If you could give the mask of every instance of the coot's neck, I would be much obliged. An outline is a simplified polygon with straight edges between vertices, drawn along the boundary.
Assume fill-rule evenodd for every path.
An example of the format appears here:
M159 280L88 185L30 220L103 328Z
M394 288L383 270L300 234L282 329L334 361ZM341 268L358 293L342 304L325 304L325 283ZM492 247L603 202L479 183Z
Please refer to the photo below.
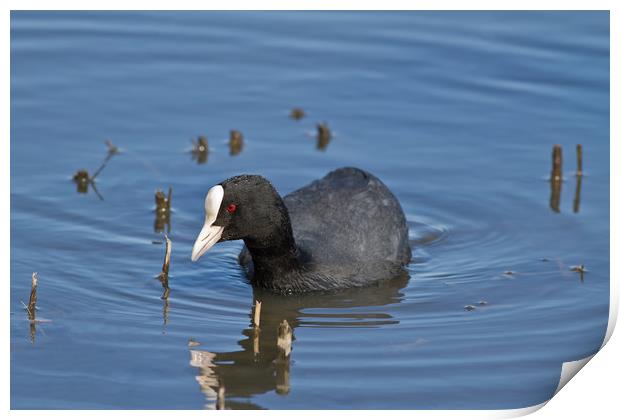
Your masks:
M244 239L245 244L251 254L254 268L253 282L257 285L268 288L285 290L289 287L287 283L293 273L297 273L300 268L299 253L294 239L288 210L279 195L276 200L275 213L270 221L269 226Z

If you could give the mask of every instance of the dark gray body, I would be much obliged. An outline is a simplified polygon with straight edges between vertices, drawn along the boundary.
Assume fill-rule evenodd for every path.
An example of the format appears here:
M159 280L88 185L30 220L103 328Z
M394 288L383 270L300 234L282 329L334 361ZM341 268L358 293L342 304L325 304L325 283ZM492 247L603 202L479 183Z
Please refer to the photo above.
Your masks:
M302 271L290 277L284 291L292 292L333 289L372 284L401 275L411 258L406 219L398 201L391 192L378 178L367 172L356 168L341 168L329 173L323 178L285 196L283 200L289 214ZM252 258L245 247L239 256L240 263L246 270L251 281L253 274Z

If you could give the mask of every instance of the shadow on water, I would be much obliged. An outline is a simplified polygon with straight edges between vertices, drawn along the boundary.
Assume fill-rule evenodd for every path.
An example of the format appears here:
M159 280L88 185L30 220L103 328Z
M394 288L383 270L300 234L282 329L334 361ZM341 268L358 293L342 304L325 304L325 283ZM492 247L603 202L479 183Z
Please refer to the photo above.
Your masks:
M342 291L328 294L322 293L294 296L275 295L263 290L254 289L253 297L262 303L259 328L250 327L241 331L242 338L238 343L242 349L236 351L219 353L190 348L190 365L198 369L197 381L208 402L206 408L214 408L219 387L225 383L226 397L226 406L235 409L262 408L246 401L237 401L236 398L247 398L272 391L280 395L287 395L291 389L291 359L294 352L295 330L299 328L371 328L383 325L397 324L400 322L380 308L386 305L401 302L405 294L400 291L408 285L409 275L405 275L382 283L376 286ZM363 307L377 307L363 312L358 309ZM335 310L356 309L349 312L341 311L334 314ZM307 309L312 310L311 316L306 314ZM252 310L249 308L250 319ZM321 313L321 308L327 311Z

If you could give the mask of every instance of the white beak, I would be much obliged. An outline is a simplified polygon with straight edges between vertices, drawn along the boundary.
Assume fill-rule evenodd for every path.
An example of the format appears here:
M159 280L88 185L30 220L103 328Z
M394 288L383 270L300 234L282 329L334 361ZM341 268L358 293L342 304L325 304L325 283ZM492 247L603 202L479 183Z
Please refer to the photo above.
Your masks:
M224 227L217 226L213 226L205 223L194 244L192 252L191 260L195 262L214 245L218 242L222 235Z
M224 228L223 226L214 226L213 224L215 221L224 196L224 191L222 186L216 185L209 190L205 200L205 211L206 215L204 225L194 244L192 252L191 260L195 262L214 245L218 242L222 235Z

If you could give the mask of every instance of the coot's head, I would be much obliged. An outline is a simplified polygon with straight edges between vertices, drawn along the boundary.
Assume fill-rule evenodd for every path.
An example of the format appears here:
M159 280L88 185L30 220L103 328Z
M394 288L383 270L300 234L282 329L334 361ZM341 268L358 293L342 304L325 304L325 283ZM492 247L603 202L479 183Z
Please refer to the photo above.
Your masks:
M261 176L253 175L241 175L226 180L212 187L205 198L205 223L194 244L191 259L196 261L208 250L218 242L241 239L245 240L246 244L258 247L265 247L281 238L283 234L292 236L289 217L281 198L271 183Z

